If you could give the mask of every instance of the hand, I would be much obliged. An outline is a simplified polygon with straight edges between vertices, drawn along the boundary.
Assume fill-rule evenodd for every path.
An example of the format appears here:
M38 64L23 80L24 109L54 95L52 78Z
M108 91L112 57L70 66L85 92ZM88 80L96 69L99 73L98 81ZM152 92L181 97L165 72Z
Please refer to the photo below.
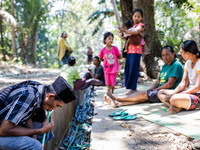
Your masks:
M46 133L51 131L51 130L54 126L54 124L52 120L51 119L49 123L47 120L47 118L46 118L42 125L42 129L41 127L42 133Z
M37 139L37 136L35 135L33 135L32 138Z
M129 50L124 50L124 54L125 53Z
M166 100L164 101L169 101L173 94L168 94L170 95L166 95L164 99Z
M89 67L88 69L89 73L91 70Z
M125 29L121 27L119 27L117 28L121 31L119 32L124 32Z

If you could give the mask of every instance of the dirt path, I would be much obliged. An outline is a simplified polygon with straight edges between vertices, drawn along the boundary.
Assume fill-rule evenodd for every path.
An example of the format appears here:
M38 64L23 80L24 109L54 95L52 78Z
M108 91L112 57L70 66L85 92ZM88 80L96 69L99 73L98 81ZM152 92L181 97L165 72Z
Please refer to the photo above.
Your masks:
M130 147L127 149L142 150L185 150L200 149L199 142L194 139L191 138L181 134L177 133L172 130L154 123L148 121L138 116L137 120L134 120L130 122L118 122L118 130L126 129L126 135L122 137L121 136L121 140L127 143ZM59 74L59 69L54 70L48 69L22 69L22 71L20 71L13 73L12 68L10 71L4 72L2 71L0 75L1 75L0 80L0 89L2 89L8 86L21 82L25 80L32 80L37 81L43 84L48 85L52 83L56 78Z

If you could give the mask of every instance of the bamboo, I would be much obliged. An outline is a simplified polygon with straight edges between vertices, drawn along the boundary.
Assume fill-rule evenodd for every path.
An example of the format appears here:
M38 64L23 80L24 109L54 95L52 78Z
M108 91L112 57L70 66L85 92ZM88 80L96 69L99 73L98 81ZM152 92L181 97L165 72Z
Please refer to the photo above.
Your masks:
M118 26L119 27L121 27L120 21L120 17L118 11L116 3L116 0L111 0L114 8L114 11L116 18Z

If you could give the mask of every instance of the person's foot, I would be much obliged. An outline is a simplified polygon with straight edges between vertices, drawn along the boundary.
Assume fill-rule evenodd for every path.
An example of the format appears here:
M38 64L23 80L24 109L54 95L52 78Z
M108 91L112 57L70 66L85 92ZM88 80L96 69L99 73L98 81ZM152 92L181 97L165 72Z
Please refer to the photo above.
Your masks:
M126 95L130 95L136 92L136 91L131 89L130 91L129 89L129 91L124 94Z
M175 114L176 114L182 110L182 108L178 108L174 106L171 105L169 109L168 110L170 113Z
M111 98L112 100L116 100L116 95L115 97L112 93L108 92L107 91L107 96Z
M112 99L108 96L106 95L108 94L104 94L104 99L111 107L116 108L117 107Z

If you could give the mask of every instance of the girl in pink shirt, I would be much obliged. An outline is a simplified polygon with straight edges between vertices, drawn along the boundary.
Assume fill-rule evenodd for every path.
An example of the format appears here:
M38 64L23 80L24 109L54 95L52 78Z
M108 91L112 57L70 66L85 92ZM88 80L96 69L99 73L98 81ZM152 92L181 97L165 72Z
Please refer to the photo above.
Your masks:
M112 46L113 41L114 37L114 35L110 32L108 32L104 34L104 40L103 40L106 45L105 47L101 49L100 54L99 52L100 61L103 61L103 67L104 71L105 83L107 86L107 93L114 92L115 80L116 80L117 72L119 69L118 59L121 59L122 57L122 56L119 50L116 46Z

